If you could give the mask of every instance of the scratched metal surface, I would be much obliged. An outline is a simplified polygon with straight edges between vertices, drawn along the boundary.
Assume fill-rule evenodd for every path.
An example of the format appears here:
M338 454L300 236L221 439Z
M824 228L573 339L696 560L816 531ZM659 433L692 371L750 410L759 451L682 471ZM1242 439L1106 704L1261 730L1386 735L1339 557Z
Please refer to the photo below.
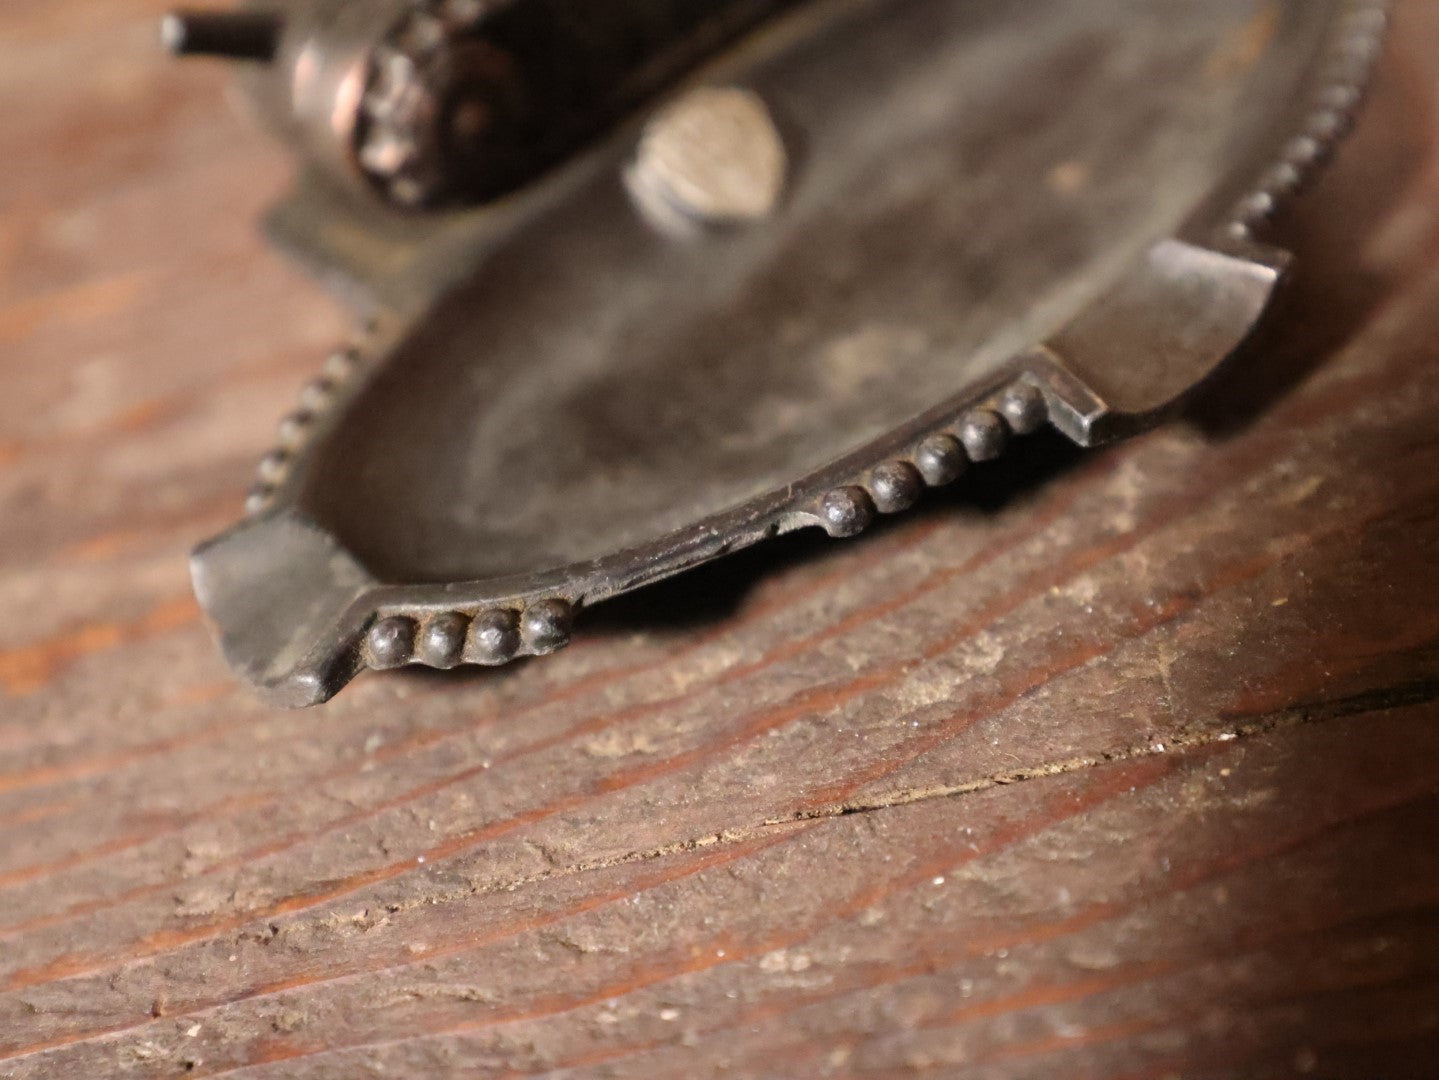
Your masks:
M1234 169L1248 124L1263 129L1293 107L1287 95L1246 93L1252 66L1263 56L1273 85L1290 86L1324 26L1325 5L1278 7L1226 0L999 3L962 0L908 0L900 4L855 4L820 37L745 74L790 133L796 164L787 203L773 220L748 230L680 244L636 227L612 155L559 217L519 231L387 365L311 464L299 504L383 581L459 581L553 569L653 539L797 479L959 392L1047 334L1113 281L1147 243L1177 230L1198 201Z

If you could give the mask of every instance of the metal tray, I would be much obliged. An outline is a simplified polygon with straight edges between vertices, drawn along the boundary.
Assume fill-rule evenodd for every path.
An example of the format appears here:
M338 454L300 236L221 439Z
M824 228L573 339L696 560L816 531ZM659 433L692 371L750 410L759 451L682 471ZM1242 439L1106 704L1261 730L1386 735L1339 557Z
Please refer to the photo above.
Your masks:
M812 525L846 537L1003 453L1007 442L1048 425L1088 447L1152 425L1248 339L1281 280L1288 257L1264 243L1264 225L1346 129L1382 32L1385 5L1369 0L817 0L770 21L557 169L482 208L405 213L309 172L272 220L274 236L353 302L364 328L355 345L331 356L264 462L247 518L194 553L193 582L233 668L271 702L295 707L327 700L363 668L500 663L561 648L579 609L784 532ZM762 213L678 235L636 208L634 166L658 118L708 87L738 87L765 108L783 152L783 186Z

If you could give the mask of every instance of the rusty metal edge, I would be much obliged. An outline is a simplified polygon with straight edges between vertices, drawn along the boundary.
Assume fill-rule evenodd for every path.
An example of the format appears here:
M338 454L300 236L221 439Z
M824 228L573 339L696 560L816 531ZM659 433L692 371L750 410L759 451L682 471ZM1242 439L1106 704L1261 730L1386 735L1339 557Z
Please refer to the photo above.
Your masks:
M1189 369L1182 391L1190 391L1239 348L1258 324L1289 264L1288 254L1263 243L1265 229L1278 211L1302 189L1352 126L1382 45L1392 0L1340 0L1293 125L1277 139L1279 152L1263 161L1230 207L1184 230L1191 238L1159 241L1116 293L1129 286L1127 296L1106 295L1050 339L1016 357L997 375L792 484L651 542L597 559L536 574L438 585L368 583L355 589L330 629L286 671L259 671L237 647L215 592L214 553L281 516L300 518L288 504L292 467L356 392L371 357L383 355L393 329L373 322L363 326L355 344L331 354L320 377L303 391L299 408L282 421L279 443L261 462L258 481L247 502L248 519L195 549L191 563L197 595L219 628L222 648L231 664L270 704L298 708L325 702L362 671L412 664L446 668L462 663L497 664L556 651L568 643L574 615L583 608L801 527L820 526L836 537L856 536L881 515L902 512L920 499L925 489L954 482L971 464L997 458L1012 439L1050 425L1083 447L1123 438L1153 426L1188 394L1162 394L1163 400L1124 403L1108 400L1085 374L1083 350L1116 322L1103 315L1106 302L1170 304L1175 298L1143 264L1168 244L1171 257L1203 261L1223 278L1243 279L1210 339L1214 346Z

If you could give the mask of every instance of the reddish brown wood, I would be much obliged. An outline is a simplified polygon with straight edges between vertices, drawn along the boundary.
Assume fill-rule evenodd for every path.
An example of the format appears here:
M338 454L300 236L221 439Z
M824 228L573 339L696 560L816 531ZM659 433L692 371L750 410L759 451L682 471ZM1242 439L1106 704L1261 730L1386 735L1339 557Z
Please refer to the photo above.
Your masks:
M7 0L0 31L0 611L0 1076L821 1076L1391 1078L1432 1076L1439 1051L1439 164L1434 149L1439 8L1406 0L1372 109L1336 167L1290 225L1305 271L1267 341L1180 422L1126 447L1049 467L1038 450L856 543L799 538L592 612L567 653L498 673L367 677L322 711L269 712L230 683L188 594L185 551L231 518L270 429L345 323L339 310L257 240L255 218L286 182L281 155L223 106L224 71L165 63L154 35L160 0Z

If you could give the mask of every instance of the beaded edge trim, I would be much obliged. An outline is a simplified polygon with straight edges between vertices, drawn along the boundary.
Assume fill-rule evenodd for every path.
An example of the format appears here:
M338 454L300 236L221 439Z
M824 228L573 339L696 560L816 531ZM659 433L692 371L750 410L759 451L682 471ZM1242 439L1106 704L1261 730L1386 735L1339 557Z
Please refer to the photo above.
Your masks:
M926 488L953 484L974 464L998 459L1014 437L1034 433L1051 421L1052 397L1064 400L1063 388L1041 386L1051 373L1026 367L1003 386L935 426L904 454L884 454L882 462L858 471L852 480L785 505L749 542L807 525L819 525L835 538L858 536L880 516L901 513L919 501ZM356 656L360 666L383 671L413 664L448 670L461 664L500 665L520 657L550 654L569 644L575 613L583 602L584 588L569 588L569 596L543 595L505 605L482 604L435 611L428 605L387 603L364 621L364 637ZM1384 39L1392 0L1345 0L1324 49L1312 102L1295 133L1221 221L1218 229L1231 243L1250 244L1286 203L1300 192L1352 127ZM256 516L272 508L290 476L292 467L320 421L367 365L368 349L363 341L330 354L320 376L302 391L298 408L280 421L276 446L260 460L257 482L246 501L246 515ZM456 5L476 14L483 5L459 0ZM416 18L428 15L431 4L419 3ZM634 582L605 592L606 596L637 586Z

